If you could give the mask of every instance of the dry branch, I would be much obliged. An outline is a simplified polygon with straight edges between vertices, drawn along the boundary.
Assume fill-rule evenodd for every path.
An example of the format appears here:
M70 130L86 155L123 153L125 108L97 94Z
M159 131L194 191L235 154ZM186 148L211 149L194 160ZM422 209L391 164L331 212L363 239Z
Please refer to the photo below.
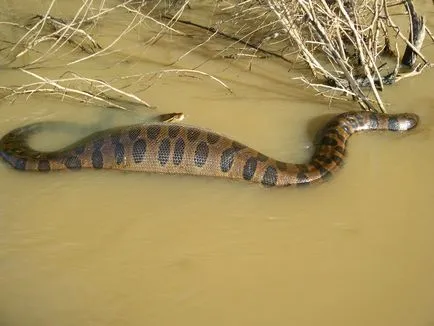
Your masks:
M216 37L222 37L231 42L226 48L207 58L193 69L170 69L140 74L137 78L153 75L160 76L172 74L209 77L230 91L226 84L217 78L197 69L206 62L218 56L226 58L258 58L257 52L281 58L293 65L300 58L311 71L311 76L303 75L297 78L324 96L334 99L338 98L356 100L364 110L385 111L380 92L387 86L405 78L420 74L430 63L421 51L425 33L434 38L425 23L425 19L418 14L411 0L400 2L393 0L228 0L224 2L217 1L207 20L212 22L207 26L185 18L185 9L189 7L189 0L124 0L110 5L104 0L84 0L73 16L69 18L53 16L52 11L56 0L52 0L45 13L35 15L27 25L19 22L0 22L4 26L21 30L22 34L11 48L8 58L32 54L30 61L21 67L34 68L36 63L40 64L59 58L59 53L66 55L78 49L81 56L68 62L69 66L118 51L116 47L127 34L141 26L157 28L155 34L141 44L151 46L167 34L188 35L174 28L182 23L198 29L202 34L201 41L172 63L177 63ZM13 87L2 87L8 99L21 94L32 94L36 92L55 94L83 101L94 101L115 107L124 108L113 102L108 92L146 106L149 105L134 94L113 86L109 82L76 76L68 78L48 79L28 70L21 70L40 80L36 83ZM100 45L92 33L97 25L109 15L115 15L120 11L131 16L130 20L116 36L106 45ZM408 16L409 28L404 30L393 20L397 11ZM117 80L129 80L134 76L120 76ZM4 53L11 42L3 41L6 47L0 49ZM405 45L404 56L400 57L400 49Z
M105 106L124 110L128 110L128 107L118 104L115 97L123 97L132 103L143 105L147 108L151 107L148 103L137 96L131 93L124 91L119 88L114 87L108 83L100 80L82 77L71 72L72 77L67 77L56 79L50 79L39 75L33 72L23 69L19 69L23 72L39 80L38 82L31 83L13 87L0 87L2 91L4 99L12 100L19 95L27 95L28 97L36 93L42 93L55 95L59 95L62 99L66 98L75 100L81 102L100 104Z
M407 77L420 73L430 63L421 52L425 31L432 36L425 24L424 18L418 15L412 1L408 0L398 3L386 0L245 0L235 2L238 6L227 6L239 13L237 19L243 16L246 21L248 15L260 16L260 12L267 13L267 20L273 20L270 15L274 15L275 34L286 42L290 51L298 51L299 56L312 72L313 78L303 76L299 79L317 90L321 94L335 99L339 92L345 97L350 96L359 103L364 110L385 111L380 92L385 86L401 80L405 73L399 64L399 42L404 43L405 51L401 61L404 66L413 67L418 57L422 62L422 67L418 66L408 73ZM403 14L408 15L410 32L407 39L389 12L392 6L396 12L399 5ZM394 63L390 59L391 55L395 57ZM395 47L395 52L390 49Z

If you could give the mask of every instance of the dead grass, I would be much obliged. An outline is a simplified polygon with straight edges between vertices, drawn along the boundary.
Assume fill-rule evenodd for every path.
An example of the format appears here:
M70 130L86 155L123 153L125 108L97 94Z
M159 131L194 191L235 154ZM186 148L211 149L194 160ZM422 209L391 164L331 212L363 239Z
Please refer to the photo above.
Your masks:
M206 77L230 91L229 87L220 79L198 69L207 61L215 57L236 58L248 58L252 64L255 59L271 56L279 57L283 64L290 62L292 67L306 65L311 71L295 77L322 95L332 99L354 100L365 110L386 111L380 92L389 84L397 82L403 78L415 76L432 65L421 51L426 32L432 38L423 18L418 15L411 0L400 2L389 0L237 0L216 2L208 20L210 24L202 25L185 18L185 10L190 7L189 1L142 1L126 0L119 2L110 2L103 0L84 0L73 16L68 18L54 16L52 12L57 0L52 0L45 13L35 15L25 23L17 21L4 21L0 23L19 32L20 37L13 42L4 41L0 51L8 60L4 67L14 67L37 80L33 83L17 86L1 86L3 98L10 100L22 95L48 94L85 103L91 103L128 110L128 105L118 104L124 100L150 109L150 104L127 89L144 79L161 78L168 75ZM183 59L217 37L228 40L228 45L192 69L164 69L160 71L126 76L119 76L110 82L83 76L70 71L81 62L112 54L120 45L120 41L139 27L147 28L151 23L156 29L154 34L143 43L150 47L167 34L183 36L187 35L182 29L184 25L196 28L203 33L203 39L171 64L177 64ZM121 12L130 16L129 21L118 34L105 45L101 45L94 35L100 24L110 15L115 15ZM34 71L60 58L73 58L66 63L67 71L61 77L54 79L43 76ZM408 18L408 26L404 31L394 19L405 14ZM25 55L31 58L21 65L16 63ZM123 86L113 86L117 81L123 81Z
M362 109L374 111L386 111L380 93L385 87L406 77L415 76L432 65L421 51L426 31L431 36L430 32L426 26L424 18L418 15L411 0L398 2L393 0L276 0L247 0L245 1L235 1L227 7L232 10L237 10L238 14L234 19L260 19L264 22L274 21L273 29L263 38L264 43L273 40L275 44L280 43L286 46L280 50L284 58L297 54L297 59L309 67L311 74L295 77L314 89L319 93L332 99L351 99L357 101ZM395 20L404 15L408 17L408 26L403 30ZM404 55L399 54L401 47L405 47ZM404 30L409 31L404 35Z

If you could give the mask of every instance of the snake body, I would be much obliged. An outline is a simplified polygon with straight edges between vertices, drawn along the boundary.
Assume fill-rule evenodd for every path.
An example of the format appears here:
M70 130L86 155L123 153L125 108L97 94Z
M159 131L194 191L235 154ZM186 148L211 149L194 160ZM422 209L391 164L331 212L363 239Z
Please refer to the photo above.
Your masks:
M349 137L356 132L376 130L405 131L414 128L418 123L418 116L410 113L392 115L366 112L348 112L336 116L329 121L320 132L320 139L315 152L310 161L305 164L295 164L278 161L227 137L211 131L195 127L169 123L160 123L144 124L108 129L94 133L65 148L50 152L42 152L32 149L28 144L29 137L45 128L43 123L32 124L11 131L0 140L0 156L15 169L26 171L78 170L86 168L97 169L110 169L177 174L183 174L230 178L250 181L269 186L283 186L309 184L325 180L342 166Z

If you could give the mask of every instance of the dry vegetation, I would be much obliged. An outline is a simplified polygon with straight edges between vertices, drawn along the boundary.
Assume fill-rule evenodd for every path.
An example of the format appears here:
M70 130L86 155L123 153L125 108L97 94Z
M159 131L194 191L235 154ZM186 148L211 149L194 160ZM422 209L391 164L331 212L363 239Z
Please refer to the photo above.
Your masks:
M233 59L248 58L253 63L255 59L272 56L280 58L283 70L289 67L302 66L310 68L297 77L320 94L333 99L355 100L364 110L385 111L381 95L383 88L403 78L421 73L430 63L421 51L426 33L432 38L423 17L418 14L411 0L400 2L388 0L236 0L209 2L208 18L197 21L198 16L194 14L196 3L182 0L176 1L122 1L84 0L73 16L59 17L52 13L57 3L53 0L46 11L26 18L3 20L0 25L9 29L15 38L6 37L0 39L3 68L18 69L34 78L35 82L17 86L5 85L0 86L2 97L11 101L20 95L31 95L37 93L55 94L65 98L128 110L128 103L150 107L147 102L128 90L128 86L146 78L150 79L168 74L185 74L209 78L227 88L223 81L200 70L200 64L194 69L167 69L130 76L119 76L111 81L103 81L73 73L74 66L84 61L112 54L119 50L122 38L140 27L151 28L155 33L145 42L148 47L167 35L185 36L184 28L195 28L202 36L198 43L183 55L179 60L195 51L203 45L216 39L227 44L224 50L217 53L210 53L208 60L222 56ZM130 17L121 31L106 44L101 45L94 32L109 17L113 17L121 13ZM39 75L36 70L68 55L72 58L66 65L65 74L54 79ZM115 85L121 81L123 86Z

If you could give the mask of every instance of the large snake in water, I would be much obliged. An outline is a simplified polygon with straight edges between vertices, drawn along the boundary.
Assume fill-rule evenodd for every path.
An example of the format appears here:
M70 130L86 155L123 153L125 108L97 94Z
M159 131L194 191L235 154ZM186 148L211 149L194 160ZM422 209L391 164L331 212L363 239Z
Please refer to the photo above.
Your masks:
M77 170L85 168L122 170L221 177L245 180L269 186L283 186L307 184L323 181L333 174L342 166L349 137L356 132L376 130L405 131L414 128L418 123L418 116L410 113L398 114L386 114L366 112L348 112L336 116L329 121L320 132L321 137L314 154L308 164L292 164L273 159L236 141L211 131L195 127L169 123L159 123L143 124L114 128L94 133L65 148L50 152L42 152L32 149L28 144L29 137L44 128L44 123L31 124L11 131L0 140L0 156L15 169L27 171Z

